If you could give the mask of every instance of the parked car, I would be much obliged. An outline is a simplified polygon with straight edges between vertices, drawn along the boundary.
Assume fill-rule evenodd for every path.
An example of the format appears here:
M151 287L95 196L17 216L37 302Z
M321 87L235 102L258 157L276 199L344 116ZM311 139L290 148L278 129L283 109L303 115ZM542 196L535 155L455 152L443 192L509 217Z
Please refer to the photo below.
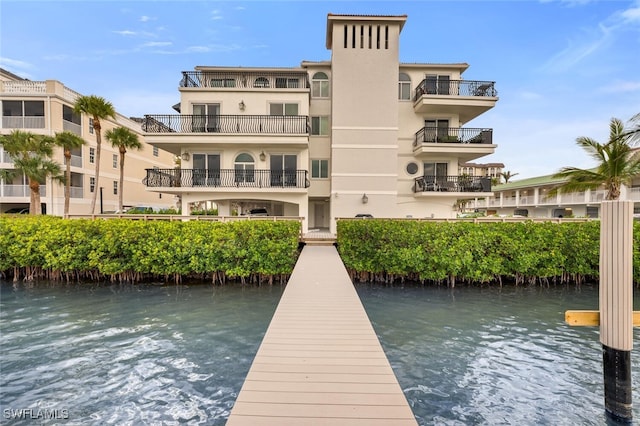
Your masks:
M256 209L251 209L248 214L248 215L253 216L269 216L268 212L266 208L254 208Z
M7 214L29 214L29 208L25 208L15 207L17 208L12 208L3 213Z

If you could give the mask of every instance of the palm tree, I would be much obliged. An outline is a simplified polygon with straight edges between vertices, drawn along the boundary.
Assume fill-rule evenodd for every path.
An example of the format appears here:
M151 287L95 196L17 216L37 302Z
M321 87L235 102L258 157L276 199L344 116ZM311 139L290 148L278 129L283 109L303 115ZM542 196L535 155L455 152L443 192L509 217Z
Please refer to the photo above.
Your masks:
M634 177L640 174L640 152L634 150L633 145L634 139L638 133L638 129L626 131L621 120L612 117L610 124L609 142L602 144L588 137L580 137L576 139L577 144L599 163L595 168L586 170L573 167L564 167L552 177L567 180L558 187L552 192L573 192L597 189L603 184L606 191L606 200L619 200L622 185L629 185Z
M65 173L64 212L65 218L69 213L70 189L71 181L71 170L70 172L71 154L72 150L79 148L85 144L85 140L71 132L65 131L55 134L55 144L62 147L65 160L66 169Z
M510 171L506 171L501 173L500 174L504 180L505 185L512 177L513 177L519 174L520 173L513 173L513 175Z
M99 182L100 161L101 151L101 124L100 120L110 118L115 118L115 110L112 104L101 97L92 95L81 96L76 99L74 106L75 113L90 115L93 120L93 127L96 132L96 144L95 167L95 185L90 210L93 215L95 208L97 197Z
M116 127L118 128L108 130L105 134L106 137L114 148L118 148L120 153L120 172L119 195L119 211L122 212L123 206L123 197L124 165L125 155L128 149L140 150L142 147L137 135L129 129L124 127Z
M60 177L60 168L59 164L50 159L53 154L54 138L49 136L37 135L19 130L15 130L8 135L0 135L0 142L3 146L5 151L13 158L14 170L22 172L27 178L30 191L30 214L35 215L41 214L40 182L45 181L47 177L51 176L57 179ZM4 172L5 178L10 173Z

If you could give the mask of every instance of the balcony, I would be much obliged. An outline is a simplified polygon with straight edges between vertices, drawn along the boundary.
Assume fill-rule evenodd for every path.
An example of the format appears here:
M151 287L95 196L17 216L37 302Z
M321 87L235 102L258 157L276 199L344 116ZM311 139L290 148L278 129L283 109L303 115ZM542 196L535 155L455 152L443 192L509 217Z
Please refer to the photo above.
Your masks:
M68 131L78 136L82 136L81 125L76 123L70 122L72 121L63 120L63 129L64 131Z
M457 176L422 176L414 179L413 192L417 194L434 193L432 194L451 193L491 193L491 177Z
M180 82L180 87L185 88L213 88L217 90L240 89L309 89L308 76L307 71L267 71L263 72L259 70L234 71L230 70L213 70L211 71L186 71L182 72L183 77Z
M439 154L450 155L455 155L463 162L468 162L486 155L493 154L496 146L492 142L492 129L476 128L448 128L424 127L414 134L413 150L414 155L426 154L429 155Z
M459 80L446 80L424 79L415 90L414 99L414 112L424 114L433 114L433 113L458 115L461 122L465 123L494 107L498 99L495 87L495 82L487 81Z
M217 115L213 116L191 115L146 115L141 128L147 133L211 133L234 134L252 134L307 135L309 131L309 116L292 116L280 115L276 116L266 115Z
M308 171L304 170L246 170L224 169L217 170L199 169L146 169L147 175L143 182L145 186L152 188L197 188L232 188L237 189L241 188L264 189L272 190L276 188L308 188L310 184L308 177Z

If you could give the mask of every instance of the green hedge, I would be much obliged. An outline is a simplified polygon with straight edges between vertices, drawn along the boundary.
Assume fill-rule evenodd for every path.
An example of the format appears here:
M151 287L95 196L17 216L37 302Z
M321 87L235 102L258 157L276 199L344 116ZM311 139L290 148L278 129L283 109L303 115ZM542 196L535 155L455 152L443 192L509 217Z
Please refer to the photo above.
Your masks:
M0 274L17 279L88 280L97 281L104 280L137 282L150 279L173 280L178 283L184 278L211 279L215 282L224 282L227 278L259 283L287 280L297 260L300 226L298 221L237 221L224 223L205 221L149 221L122 219L100 220L69 220L48 216L18 218L0 217Z
M599 221L563 223L541 222L493 223L439 222L371 219L338 221L337 227L339 252L352 278L356 280L392 282L397 279L439 283L445 283L452 286L457 282L474 283L499 282L507 281L517 283L580 283L586 280L597 280L599 273L599 233L600 225ZM634 224L634 282L640 282L640 224Z

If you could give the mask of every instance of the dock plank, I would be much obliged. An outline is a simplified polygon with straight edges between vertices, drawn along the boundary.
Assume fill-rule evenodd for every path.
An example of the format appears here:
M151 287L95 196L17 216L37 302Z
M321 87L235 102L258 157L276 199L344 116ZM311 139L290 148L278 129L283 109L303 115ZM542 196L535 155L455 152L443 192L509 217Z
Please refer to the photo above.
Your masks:
M335 248L331 246L312 245L304 247L226 424L230 426L255 425L336 425L413 425L417 423L370 322Z

